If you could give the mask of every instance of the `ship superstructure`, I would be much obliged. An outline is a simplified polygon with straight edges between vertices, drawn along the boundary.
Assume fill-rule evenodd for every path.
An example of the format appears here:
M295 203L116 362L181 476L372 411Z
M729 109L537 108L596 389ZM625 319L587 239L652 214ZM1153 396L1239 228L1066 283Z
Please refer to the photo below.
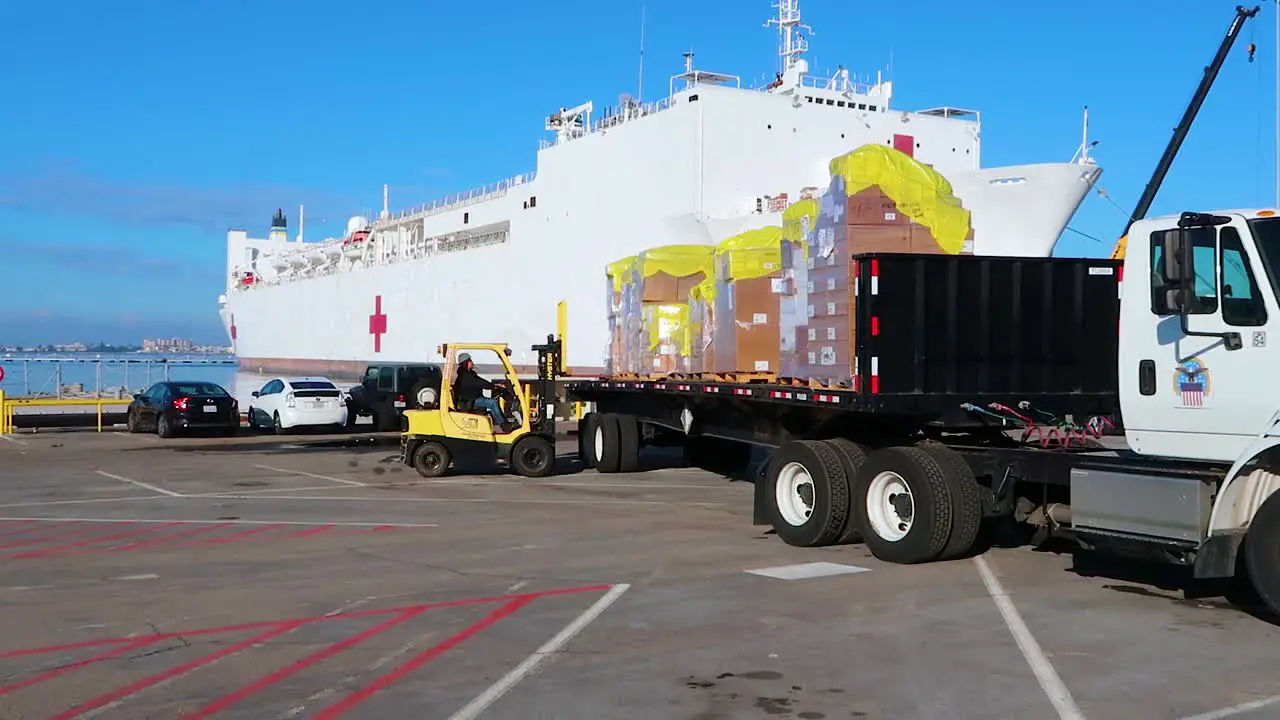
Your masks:
M779 27L779 72L768 86L746 89L738 76L699 69L692 53L686 53L683 71L671 77L666 98L652 102L629 97L597 114L592 101L548 114L534 172L405 210L391 211L385 186L382 212L375 218L351 217L345 236L307 243L301 230L293 241L273 220L272 237L260 241L239 230L228 232L228 288L220 300L224 321L243 368L350 376L374 361L431 361L438 344L453 339L498 339L512 344L513 362L529 366L535 359L528 349L555 326L556 303L568 300L567 363L579 373L599 372L607 346L604 265L649 247L671 244L711 244L745 230L780 223L784 207L825 188L830 159L866 144L886 144L939 171L971 214L978 254L1046 256L1102 171L1084 151L1071 161L982 169L979 112L950 106L907 112L892 107L893 83L880 76L857 82L843 66L828 78L810 74L798 0L781 0L771 24Z

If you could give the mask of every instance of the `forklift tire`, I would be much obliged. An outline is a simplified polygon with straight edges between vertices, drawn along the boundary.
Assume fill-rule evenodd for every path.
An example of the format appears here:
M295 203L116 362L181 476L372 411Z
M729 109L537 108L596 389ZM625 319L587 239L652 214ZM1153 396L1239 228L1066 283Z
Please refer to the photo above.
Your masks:
M1280 492L1274 492L1263 503L1250 523L1242 548L1249 581L1256 593L1270 612L1280 617Z
M527 435L516 442L511 452L509 465L517 474L527 477L545 477L551 474L555 467L555 448L553 443L545 437L540 435Z
M421 444L413 451L412 464L415 470L424 478L433 478L440 477L447 473L452 460L450 452L445 446L438 442L430 441Z
M594 468L599 464L599 459L595 453L596 435L600 420L600 414L593 412L588 412L578 421L578 449L579 457L584 467L588 469Z

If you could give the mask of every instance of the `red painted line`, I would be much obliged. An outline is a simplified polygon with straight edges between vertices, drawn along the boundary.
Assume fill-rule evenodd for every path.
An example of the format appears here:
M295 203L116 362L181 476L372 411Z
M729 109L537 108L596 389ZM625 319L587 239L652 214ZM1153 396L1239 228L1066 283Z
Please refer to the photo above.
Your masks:
M502 619L513 614L531 602L535 598L521 598L507 603L495 609L482 619L440 643L424 651L393 670L377 678L362 688L348 695L340 701L313 716L312 720L329 720L349 711L375 694L390 687L405 676L473 636L492 626Z
M79 668L118 656L133 650L152 644L156 641L150 637L146 637L94 656L87 659L61 666L51 670L8 685L0 686L0 696L55 678Z
M398 614L383 622L345 640L334 643L286 667L276 671L217 700L194 712L183 716L185 720L194 720L205 718L234 704L254 693L276 684L294 674L375 636L426 611L420 610L409 610Z
M173 526L184 524L180 522L171 522L138 529L121 533L89 539L74 543L8 556L12 559L44 557L57 554L63 550L138 535Z
M11 529L22 525L29 525L40 521L32 520L26 520L24 521L4 521L4 525L0 529L11 530L10 532L0 533L0 537L5 537L11 535L29 532L34 528L26 528L21 530L13 531Z
M294 629L304 623L293 621L273 623L274 627L265 632L212 653L96 697L69 710L50 718L49 720L69 720L97 708L117 701L164 681L187 673L252 646L269 640Z
M123 526L119 523L91 523L82 529L61 533L54 533L34 538L27 538L17 542L0 545L0 549L7 549L38 544L66 538L80 536L90 533L103 531L109 528L118 528Z
M250 530L244 531L231 535L204 541L203 544L218 544L238 541L238 540L275 529L284 526L281 524L271 524L258 527Z
M144 636L156 641L180 637L188 638L223 633L240 632L272 627L285 623L300 625L317 622L365 617L418 610L423 611L445 608L494 603L591 592L602 592L610 589L612 585L592 585L526 593L477 598L471 598L392 608L374 609L288 620L273 620L219 627L177 631ZM82 649L143 639L135 636L104 639L10 651L0 653L0 660L18 657Z
M328 531L338 526L335 524L327 524L292 534L288 537L294 538L309 537Z
M233 521L209 525L168 535L158 538L105 549L104 552L116 552L127 551L139 548L169 542L179 538L189 537L195 535L209 532L234 525Z
M35 532L42 532L47 530L53 528L76 524L81 521L57 521L44 524L39 527L31 527L11 532L0 534L0 538L27 534Z

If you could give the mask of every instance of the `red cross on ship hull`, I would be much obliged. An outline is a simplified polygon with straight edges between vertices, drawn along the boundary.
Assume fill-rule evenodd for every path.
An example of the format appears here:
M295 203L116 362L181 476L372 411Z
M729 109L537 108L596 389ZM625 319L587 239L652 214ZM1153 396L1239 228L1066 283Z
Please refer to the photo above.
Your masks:
M374 353L380 353L382 336L387 333L387 317L382 310L382 295L375 296L375 312L369 316L369 333L373 335L374 343Z

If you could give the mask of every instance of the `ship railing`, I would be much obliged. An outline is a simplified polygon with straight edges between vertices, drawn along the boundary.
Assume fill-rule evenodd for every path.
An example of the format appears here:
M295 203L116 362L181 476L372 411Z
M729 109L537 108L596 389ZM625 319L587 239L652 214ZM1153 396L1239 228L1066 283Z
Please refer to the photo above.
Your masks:
M384 219L380 219L375 223L375 227L384 227L397 224L407 220L430 216L504 195L512 188L529 183L536 178L536 171L530 171L520 175L460 193L455 194L412 208L394 213Z
M838 78L825 77L818 75L806 74L801 77L801 86L809 88L836 91L842 92L846 90L859 95L873 95L880 89L874 84L853 81L843 82Z
M602 117L593 121L589 130L567 135L563 138L544 138L539 141L539 150L547 149L561 143L588 136L594 133L612 128L640 118L655 114L668 109L673 106L671 98L665 98L661 100L641 103L623 104L606 108Z

